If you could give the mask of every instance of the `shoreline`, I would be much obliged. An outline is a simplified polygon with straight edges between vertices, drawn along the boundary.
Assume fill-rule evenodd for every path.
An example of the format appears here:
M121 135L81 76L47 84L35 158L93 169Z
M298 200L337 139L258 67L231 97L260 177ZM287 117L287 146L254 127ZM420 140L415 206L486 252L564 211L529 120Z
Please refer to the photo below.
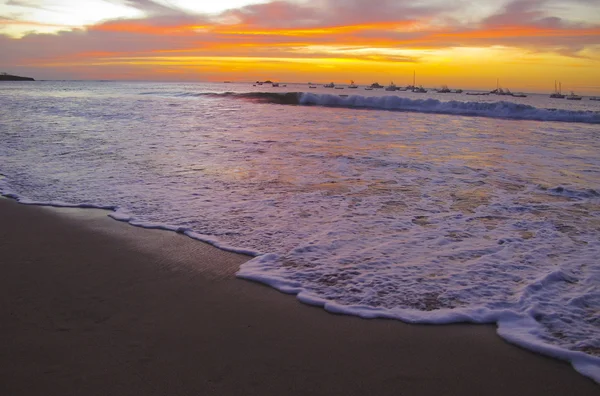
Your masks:
M103 210L22 205L10 199L0 198L0 262L4 276L0 278L0 336L4 340L1 349L0 393L13 395L200 394L276 394L413 395L596 394L599 388L595 382L577 373L568 363L524 350L501 340L494 325L410 325L398 321L337 315L301 303L295 298L260 284L235 278L235 271L251 257L224 251L178 233L130 226L107 216Z

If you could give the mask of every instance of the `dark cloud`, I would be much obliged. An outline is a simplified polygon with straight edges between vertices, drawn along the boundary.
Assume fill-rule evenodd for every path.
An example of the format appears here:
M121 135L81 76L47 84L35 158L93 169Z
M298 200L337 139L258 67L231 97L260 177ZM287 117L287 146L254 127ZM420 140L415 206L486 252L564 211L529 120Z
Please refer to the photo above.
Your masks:
M371 0L324 0L307 3L301 3L280 0L267 3L250 5L237 9L225 11L221 16L235 18L244 24L257 26L298 27L341 26L349 24L356 24L404 21L430 17L442 12L454 10L451 4L437 2L428 5L424 2L396 0L382 0L375 2Z
M324 0L325 7L329 10L328 20L343 23L388 22L397 21L430 18L445 12L455 10L456 6L450 2L428 1L386 0L375 1L369 0Z
M511 26L527 24L544 17L545 13L540 8L547 3L547 0L516 0L506 5L502 11L483 20L483 26Z
M568 20L556 15L552 15L556 10L559 5L565 6L574 3L579 3L585 5L595 5L600 8L600 0L570 0L570 3L558 3L554 0L516 0L509 3L499 12L486 18L482 21L481 25L485 27L518 26L536 26L548 28L568 28L588 26L593 26L593 23L576 20ZM596 16L595 26L600 25L600 12Z
M320 14L321 10L312 6L298 4L285 1L274 1L269 3L251 5L236 9L228 10L221 14L221 17L226 19L235 20L242 24L255 26L270 27L313 26L317 25L322 17Z

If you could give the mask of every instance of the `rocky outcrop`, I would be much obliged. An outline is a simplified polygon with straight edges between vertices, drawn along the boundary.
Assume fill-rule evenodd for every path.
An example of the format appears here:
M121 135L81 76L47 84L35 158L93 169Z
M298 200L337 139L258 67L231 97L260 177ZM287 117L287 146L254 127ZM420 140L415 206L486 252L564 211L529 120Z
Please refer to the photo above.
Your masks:
M35 81L34 78L11 75L3 73L1 74L0 75L0 81Z

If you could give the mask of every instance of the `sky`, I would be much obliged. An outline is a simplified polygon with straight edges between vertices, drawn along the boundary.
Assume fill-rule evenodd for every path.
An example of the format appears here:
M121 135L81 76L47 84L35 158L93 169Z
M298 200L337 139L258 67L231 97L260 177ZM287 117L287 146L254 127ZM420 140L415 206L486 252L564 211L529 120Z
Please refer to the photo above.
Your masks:
M268 79L281 82L325 82L370 84L376 81L385 85L392 81L399 85L411 84L415 71L418 85L470 89L494 89L497 83L514 91L543 92L554 90L554 81L561 81L563 90L586 94L600 94L600 0L209 0L0 0L0 71L42 79L98 79L172 81L252 81Z

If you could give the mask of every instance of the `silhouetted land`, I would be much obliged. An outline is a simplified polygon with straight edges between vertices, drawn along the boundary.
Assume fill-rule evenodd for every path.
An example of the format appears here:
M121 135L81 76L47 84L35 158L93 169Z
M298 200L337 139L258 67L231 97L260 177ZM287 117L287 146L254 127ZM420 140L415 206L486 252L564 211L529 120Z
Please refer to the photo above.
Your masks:
M33 79L35 78L18 76L6 74L0 74L0 81L36 81Z

